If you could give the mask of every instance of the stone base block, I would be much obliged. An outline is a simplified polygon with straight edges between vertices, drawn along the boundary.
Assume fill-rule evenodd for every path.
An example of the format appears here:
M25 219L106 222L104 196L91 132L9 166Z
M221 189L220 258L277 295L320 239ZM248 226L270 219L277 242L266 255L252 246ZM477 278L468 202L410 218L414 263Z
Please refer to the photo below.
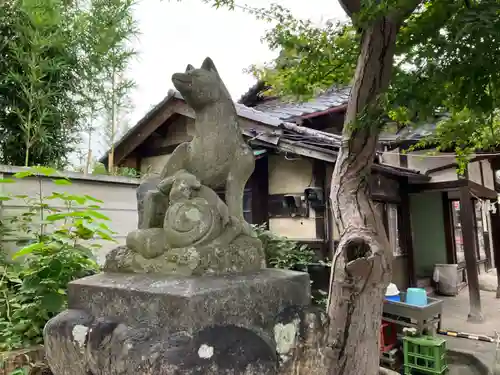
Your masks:
M307 274L283 270L265 269L256 273L221 277L214 276L177 278L151 275L104 273L75 281L69 285L69 309L47 322L44 332L47 359L54 375L137 375L226 374L263 375L280 374L281 365L294 358L300 341L308 330L317 328L325 323L324 316L316 315L315 324L308 313L310 302L309 278Z

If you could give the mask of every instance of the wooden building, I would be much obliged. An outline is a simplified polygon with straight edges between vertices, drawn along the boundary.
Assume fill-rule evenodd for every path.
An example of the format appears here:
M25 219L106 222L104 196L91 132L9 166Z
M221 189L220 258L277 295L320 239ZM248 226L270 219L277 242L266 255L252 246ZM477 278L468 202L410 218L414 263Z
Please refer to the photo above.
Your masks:
M394 282L402 289L412 285L429 285L435 263L458 263L463 280L468 282L475 295L479 296L477 274L487 270L494 265L494 251L500 243L492 234L492 225L500 225L497 213L490 215L490 204L497 201L495 175L497 160L487 157L479 157L472 161L465 176L458 176L453 156L430 157L416 153L403 154L403 150L432 130L425 127L419 131L385 134L381 137L380 150L373 167L371 179L371 193L383 216L394 255ZM329 255L339 237L331 220L328 200L331 176L336 158L349 93L348 89L328 91L307 103L284 102L277 98L267 98L262 95L264 86L257 84L236 105L243 133L254 150L256 158L256 168L248 184L243 205L248 221L255 224L267 223L271 232L308 244L322 256ZM166 98L155 107L115 145L115 165L135 168L143 174L158 173L175 147L180 143L191 139L194 129L194 113L176 91L170 91ZM472 275L467 281L465 268ZM107 165L107 156L100 160Z

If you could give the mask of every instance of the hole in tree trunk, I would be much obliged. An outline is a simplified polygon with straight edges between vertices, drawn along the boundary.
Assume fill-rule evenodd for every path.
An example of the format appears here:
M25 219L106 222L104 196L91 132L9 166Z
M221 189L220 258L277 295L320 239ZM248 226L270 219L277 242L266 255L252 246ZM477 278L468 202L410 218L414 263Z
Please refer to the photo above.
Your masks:
M370 246L363 239L357 238L348 241L345 246L345 254L347 263L363 257L368 257L371 252Z

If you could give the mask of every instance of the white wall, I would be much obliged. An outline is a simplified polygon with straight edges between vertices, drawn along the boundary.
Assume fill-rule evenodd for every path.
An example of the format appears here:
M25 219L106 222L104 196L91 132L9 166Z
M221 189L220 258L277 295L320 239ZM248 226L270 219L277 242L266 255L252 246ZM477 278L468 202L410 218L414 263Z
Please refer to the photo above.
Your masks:
M78 195L88 195L103 201L99 211L110 218L108 225L115 233L114 238L116 242L101 242L103 246L97 253L100 262L102 262L106 253L113 248L124 243L127 233L137 228L137 216L136 195L135 191L140 181L132 178L109 176L85 176L79 173L64 173L71 181L72 185L55 185L50 178L43 177L39 178L29 177L19 179L14 183L0 183L1 195L13 194L18 195L26 195L30 197L38 197L41 190L42 196L48 196L55 192L63 192ZM27 211L28 205L22 198L3 202L0 207L0 219L7 219ZM0 178L11 178L13 173L23 170L23 168L0 166ZM9 252L14 252L17 248L13 238L1 238L3 247ZM51 207L64 209L64 204L58 203Z

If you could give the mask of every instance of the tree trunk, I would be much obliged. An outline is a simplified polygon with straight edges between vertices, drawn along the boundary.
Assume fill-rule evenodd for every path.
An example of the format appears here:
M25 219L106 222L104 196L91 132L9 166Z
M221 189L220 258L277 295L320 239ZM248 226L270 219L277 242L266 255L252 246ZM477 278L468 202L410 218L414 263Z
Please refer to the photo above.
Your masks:
M379 334L385 290L392 277L392 253L380 214L376 210L369 194L369 179L378 141L378 136L382 128L380 115L379 99L389 85L392 69L396 37L399 25L388 17L382 17L363 31L361 48L342 135L342 144L332 177L331 196L335 221L341 235L333 260L329 308L330 322L327 359L330 375L376 375L379 370Z

